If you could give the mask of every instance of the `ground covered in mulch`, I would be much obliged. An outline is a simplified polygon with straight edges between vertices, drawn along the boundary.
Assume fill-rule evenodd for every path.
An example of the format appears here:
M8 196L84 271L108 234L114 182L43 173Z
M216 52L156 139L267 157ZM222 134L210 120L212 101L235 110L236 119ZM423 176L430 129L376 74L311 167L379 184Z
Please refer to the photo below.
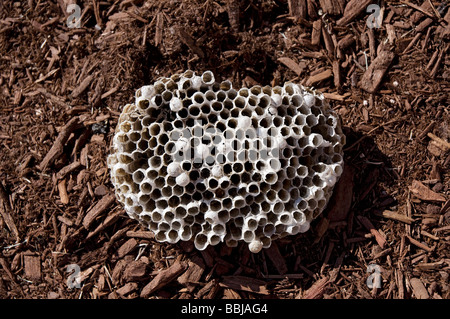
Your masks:
M449 298L450 248L450 131L449 96L450 60L448 56L450 31L450 9L446 1L383 1L374 14L381 20L372 21L366 7L377 0L294 0L194 1L89 0L79 1L81 27L70 28L70 0L0 1L0 298L381 298ZM235 86L278 85L291 80L323 91L342 119L347 140L345 151L345 171L326 210L307 233L278 240L268 249L256 254L250 253L245 242L233 249L220 244L199 252L189 242L173 245L157 243L150 232L128 217L115 199L106 164L106 158L117 121L123 106L132 101L136 88L187 69L199 72L211 70L219 81L230 79Z

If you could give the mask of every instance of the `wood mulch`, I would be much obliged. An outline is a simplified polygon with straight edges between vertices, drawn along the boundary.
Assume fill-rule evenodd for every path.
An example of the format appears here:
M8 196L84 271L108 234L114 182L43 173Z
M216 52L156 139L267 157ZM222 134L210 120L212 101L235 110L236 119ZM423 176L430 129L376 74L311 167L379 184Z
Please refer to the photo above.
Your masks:
M150 1L132 0L80 1L81 28L69 28L67 22L74 15L66 10L68 1L27 1L0 1L0 298L343 298L424 298L450 298L450 150L449 77L450 8L447 1L294 0ZM187 69L198 71L212 70L219 80L230 79L236 86L277 85L291 81L314 87L324 93L342 119L347 139L345 150L345 172L326 211L313 224L310 232L276 241L270 248L252 255L244 243L233 249L220 244L197 252L191 243L162 244L155 241L152 234L127 216L115 198L106 165L106 157L122 106L132 101L136 89L155 80ZM381 24L376 29L365 8L372 3L380 3Z

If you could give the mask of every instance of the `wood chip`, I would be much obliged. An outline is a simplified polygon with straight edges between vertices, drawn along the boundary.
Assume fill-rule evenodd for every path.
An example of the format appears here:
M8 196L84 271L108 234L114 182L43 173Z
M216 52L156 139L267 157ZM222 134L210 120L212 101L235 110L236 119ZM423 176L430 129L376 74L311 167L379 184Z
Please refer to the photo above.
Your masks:
M434 247L430 247L425 244L420 242L417 240L413 238L409 235L406 235L406 237L410 242L412 244L419 248L420 248L428 252L432 252L434 249Z
M81 123L79 117L74 117L63 127L56 140L51 148L42 161L38 167L42 172L58 158L62 155L65 145L71 133L78 128L81 127Z
M119 285L123 274L124 269L126 268L127 262L125 259L120 259L115 265L112 271L110 278L111 280L113 285Z
M61 202L61 203L65 204L68 204L69 202L69 198L66 187L66 181L63 179L59 181L57 185L58 186L58 190Z
M423 271L432 271L437 270L442 268L445 263L444 260L440 260L440 261L428 263L423 262L418 264L417 263L416 269L419 269Z
M11 282L16 283L16 277L12 272L8 263L6 259L2 257L0 257L0 266L2 266L3 270L6 274L6 276L5 278L9 279Z
M359 15L364 11L365 11L367 7L372 1L373 0L351 0L346 5L344 10L344 14L342 18L338 20L336 24L339 26L345 26L349 24L351 22Z
M102 184L102 185L97 186L94 190L94 194L97 196L105 196L109 191L108 187L106 187L106 186Z
M330 34L328 29L323 25L322 26L322 35L325 45L326 51L327 49L327 53L330 58L334 56L334 53L335 49L332 37Z
M303 295L299 294L296 298L299 299L321 299L327 286L330 282L328 277L323 277L315 282L310 288L303 293Z
M437 232L446 231L450 231L450 225L446 225L448 226L438 227L440 228L436 228L432 231Z
M119 86L115 86L117 87L114 87L109 90L103 94L101 95L101 99L104 99L115 93L119 90Z
M278 58L278 61L282 63L297 74L297 75L301 75L301 74L304 70L306 66L306 64L304 64L300 65L291 59L287 57L280 57L282 58Z
M370 233L374 235L375 239L380 247L383 249L384 249L387 243L386 240L374 226L370 221L369 219L363 216L357 216L358 219L365 228L370 231Z
M416 278L411 278L410 281L411 287L413 292L417 299L429 299L429 295L428 292L423 283L420 279Z
M438 137L432 133L427 133L427 136L434 140L440 148L444 151L450 150L450 143Z
M338 45L337 46L340 50L344 50L348 47L349 47L355 42L355 38L354 38L353 34L348 34L338 41Z
M447 200L443 196L433 191L426 186L422 183L420 181L414 180L412 184L409 188L412 194L416 197L422 200L436 202L444 202Z
M288 0L289 14L294 17L302 19L306 19L307 17L307 1L305 0Z
M376 41L375 32L373 28L369 28L368 32L369 44L369 50L372 60L376 58L377 54L376 45Z
M340 95L335 93L328 93L324 92L323 94L326 99L339 101L343 102L344 101L346 97L344 95Z
M441 157L444 153L440 146L436 141L432 140L431 140L427 146L427 148L428 152L434 156L439 157Z
M130 253L132 251L138 246L138 242L133 238L132 238L127 241L121 246L119 248L117 251L118 258L122 258L126 255Z
M86 239L88 239L96 235L102 231L106 228L110 226L116 222L120 217L123 213L122 209L109 215L99 224L95 230L89 233L86 237Z
M93 208L88 211L84 219L83 220L83 226L87 229L89 229L96 219L98 217L110 207L115 201L115 195L113 194L109 194L107 195L106 195L99 201L97 203Z
M155 46L159 46L162 42L162 35L164 24L164 17L162 12L161 12L157 14L156 21L155 41Z
M130 11L127 11L126 13L135 19L145 24L147 24L150 22L148 21L142 17Z
M68 218L64 216L59 215L58 217L57 215L57 219L64 224L70 227L73 226L73 221Z
M127 231L126 234L127 237L131 237L145 239L153 239L154 237L154 233L150 231Z
M421 37L421 33L417 33L416 35L411 41L408 45L403 51L403 54L406 54L415 44L419 39ZM391 33L393 33L396 31L391 31Z
M77 169L81 166L81 163L78 161L76 161L64 167L60 170L58 172L56 175L57 180L58 179L61 179L71 172Z
M442 49L439 54L431 72L430 71L430 76L433 78L435 78L438 73L441 63L444 57L444 53L446 54L447 50L448 52L449 45L447 45L446 48ZM445 141L440 139L439 143L440 142L444 144L442 145L445 145L447 149L450 149L450 148L448 145L450 144ZM430 132L429 134L431 134Z
M135 260L127 264L123 273L123 280L128 281L126 282L135 281L140 281L145 280L148 278L147 271L147 264L139 260Z
M398 289L398 295L400 299L404 299L404 278L402 270L396 269L395 272L396 281Z
M381 215L386 218L387 218L399 221L407 224L411 224L414 220L414 219L405 215L395 212L387 210L384 210Z
M417 137L416 139L419 141L423 140L427 134L428 133L433 129L436 123L436 121L432 120L426 127Z
M210 296L212 296L213 299L216 291L220 288L217 282L219 281L217 279L213 279L209 281L208 281L205 286L198 291L195 295L195 298L201 298L206 294L212 292Z
M425 236L434 240L439 240L440 238L424 230L421 230L420 233L421 235Z
M325 55L321 52L315 51L317 52L311 52L303 51L305 52L301 52L301 56L305 58L321 59L325 57Z
M60 70L60 68L55 68L57 69L54 69L47 73L45 76L41 74L40 75L39 79L38 79L33 83L37 84L43 82L49 78Z
M307 87L308 86L311 86L317 83L330 78L333 76L333 73L331 69L328 69L324 71L312 76L310 76L306 82Z
M193 292L197 285L192 283L195 283L199 281L205 269L205 265L203 261L200 257L196 256L193 256L191 260L188 263L187 269L177 280L179 283L185 286L189 292Z
M20 236L14 220L11 215L12 209L10 205L8 193L7 195L6 191L1 182L0 183L0 212L1 216L14 237L16 242L19 242L20 238Z
M49 100L55 104L59 106L68 111L72 108L71 107L70 105L66 103L58 97L50 93L46 90L43 88L39 88L35 91L43 95Z
M373 257L374 261L376 259L378 259L387 255L391 253L392 252L392 248L388 248L384 250L383 250L380 252L374 255Z
M395 28L394 26L390 24L386 24L386 27L385 25L388 41L390 44L394 44L396 39L397 39L396 35Z
M123 297L123 296L127 295L132 292L138 289L138 283L133 282L129 282L120 288L116 290L116 293Z
M335 60L334 60L332 64L332 69L334 77L334 84L336 88L337 88L339 92L341 88L341 78L340 65L339 61Z
M31 255L25 255L24 257L25 273L25 277L30 280L33 281L37 281L41 279L41 269L40 258L39 256Z
M441 38L448 37L450 34L450 10L447 10L447 12L443 19L447 24L444 26L441 25L437 27L436 32L440 37Z
M375 93L378 89L381 84L383 78L394 58L395 54L390 51L385 50L380 52L376 58L371 63L366 71L363 75L359 84L361 88L370 93Z
M176 260L170 267L159 272L142 290L140 296L142 298L147 298L154 292L162 288L171 282L179 276L182 272L186 270L187 266L186 263Z
M223 293L223 299L236 299L234 300L242 299L238 292L232 289L226 288Z
M322 8L323 12L332 15L341 15L344 11L344 6L346 1L340 0L319 0L320 6Z
M311 37L311 44L314 45L318 45L320 44L320 40L322 25L322 20L320 19L317 20L313 22Z
M450 199L448 200L447 200L445 204L444 204L440 210L439 214L443 215L444 213L445 215L446 211L450 209Z
M89 86L94 78L94 76L92 75L88 75L87 77L83 79L83 80L79 85L79 86L74 89L71 94L72 99L73 98L76 98L80 96Z
M224 276L222 282L219 283L219 286L232 289L245 291L265 295L269 295L269 292L266 287L266 282L261 280L249 277L241 276Z

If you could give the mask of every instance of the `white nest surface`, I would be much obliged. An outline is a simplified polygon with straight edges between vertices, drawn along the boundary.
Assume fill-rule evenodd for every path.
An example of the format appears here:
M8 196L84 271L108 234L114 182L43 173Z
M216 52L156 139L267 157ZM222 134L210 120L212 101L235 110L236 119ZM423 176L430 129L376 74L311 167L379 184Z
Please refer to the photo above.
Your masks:
M119 119L108 161L112 181L119 201L123 204L128 215L148 227L155 235L156 241L173 243L192 240L198 250L223 242L232 247L244 240L251 251L255 253L270 246L272 241L278 238L307 231L311 221L323 211L343 170L343 148L345 140L337 117L321 94L292 83L287 83L282 87L259 87L234 89L229 81L215 82L213 72L207 71L198 76L190 70L167 78L160 78L152 85L145 86L137 90L135 103L126 105Z

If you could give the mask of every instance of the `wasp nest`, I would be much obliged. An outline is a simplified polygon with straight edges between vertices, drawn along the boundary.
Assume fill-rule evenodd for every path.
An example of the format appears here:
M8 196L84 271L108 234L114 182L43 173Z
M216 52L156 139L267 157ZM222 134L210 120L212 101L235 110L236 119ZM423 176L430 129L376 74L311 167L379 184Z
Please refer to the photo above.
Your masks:
M343 147L345 140L337 118L322 95L298 85L287 83L282 87L257 86L235 90L229 81L216 83L212 72L206 71L200 77L190 71L167 78L160 78L153 85L145 86L137 90L135 104L126 105L119 119L108 163L118 199L125 207L126 212L153 231L157 241L173 243L192 240L199 251L223 241L232 248L241 240L247 242L250 250L255 253L270 246L272 241L278 238L307 231L311 221L323 211L343 170Z

